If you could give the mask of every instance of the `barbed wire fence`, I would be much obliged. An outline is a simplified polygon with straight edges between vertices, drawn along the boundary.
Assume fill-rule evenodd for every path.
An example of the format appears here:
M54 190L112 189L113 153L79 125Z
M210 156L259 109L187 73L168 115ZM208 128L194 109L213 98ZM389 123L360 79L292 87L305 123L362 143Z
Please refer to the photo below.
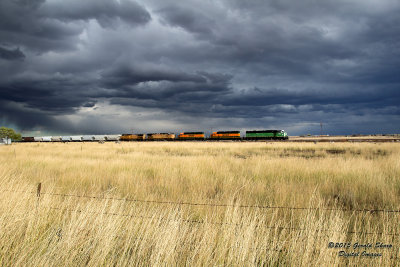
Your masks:
M46 195L51 196L82 198L101 200L109 200L130 202L145 203L168 205L189 206L226 207L252 209L268 209L291 210L310 210L333 211L351 212L360 213L400 213L400 210L374 209L353 209L337 208L315 207L302 207L280 206L258 205L240 205L216 203L203 203L189 202L175 201L153 200L149 200L126 198L121 198L100 196L96 196L72 194L68 194L48 192L42 192L42 183L38 183L36 191L10 190L3 190L3 192L36 194L39 203L41 197ZM348 231L348 234L382 235L399 236L399 233L368 232ZM186 220L186 222L193 223L205 223L223 225L244 225L242 224L233 224L225 222L207 222L200 220ZM137 215L114 213L106 213L108 212L99 213L93 212L98 215L103 214L113 216L135 217L142 218L146 217ZM292 227L276 227L268 227L272 229L304 231L307 229ZM80 210L68 209L72 212L83 212ZM48 207L52 209L63 209L58 207ZM318 229L321 231L328 231L323 229Z
M359 209L337 208L315 207L303 207L281 206L259 205L237 205L233 204L211 203L198 203L194 202L174 201L154 200L150 200L127 198L122 198L99 196L84 195L72 194L68 194L49 192L41 192L42 184L38 183L36 192L32 191L12 190L3 190L3 192L26 193L32 194L36 193L39 198L44 195L66 197L83 198L103 200L110 200L130 202L146 203L161 204L174 205L197 206L220 207L249 208L247 209L275 209L298 210L312 210L335 211L351 212L364 213L400 213L400 210L396 209L392 210L384 209Z
M215 203L203 203L176 201L152 200L98 196L72 194L68 194L49 192L42 192L42 183L38 183L36 191L11 190L3 189L2 192L20 193L31 194L36 194L37 200L36 210L38 210L41 198L46 195L51 196L82 198L100 200L109 200L130 202L145 203L164 205L191 206L224 207L228 207L244 209L255 209L302 210L340 211L344 212L367 213L386 213L391 214L400 213L400 210L376 209L353 209L337 208L315 207L303 207L281 206L257 205L242 205ZM154 217L134 214L128 214L109 212L98 212L61 207L45 206L49 209L54 210L60 210L79 213L83 212L97 215L118 216L132 218L138 218L148 220L154 220ZM237 227L238 226L251 226L241 223L217 222L192 219L182 219L180 220L162 217L158 219L171 222L182 222L194 224L207 224L229 226ZM317 237L329 237L328 233L335 233L365 235L383 235L396 237L400 235L399 233L372 232L354 231L337 231L325 229L315 229L315 232L324 233L324 235L320 235ZM301 231L308 231L309 229L297 227L258 225L255 227L261 227L276 230ZM289 252L284 248L270 248L271 251L284 252L284 251ZM399 259L398 255L389 257L392 259Z

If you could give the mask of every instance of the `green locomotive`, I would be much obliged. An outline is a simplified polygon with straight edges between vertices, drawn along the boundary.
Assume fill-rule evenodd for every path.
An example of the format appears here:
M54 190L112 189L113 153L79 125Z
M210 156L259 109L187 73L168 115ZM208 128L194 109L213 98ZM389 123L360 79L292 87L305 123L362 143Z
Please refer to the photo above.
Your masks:
M248 140L273 140L271 139L280 140L284 140L288 139L288 137L287 133L283 130L254 130L252 131L246 131L246 134L245 139Z

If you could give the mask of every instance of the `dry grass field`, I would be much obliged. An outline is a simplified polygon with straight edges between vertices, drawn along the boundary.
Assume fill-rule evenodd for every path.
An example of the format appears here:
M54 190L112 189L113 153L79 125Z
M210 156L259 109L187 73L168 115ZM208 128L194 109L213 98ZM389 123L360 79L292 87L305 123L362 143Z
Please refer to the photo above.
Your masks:
M337 266L346 264L364 266L387 266L398 265L400 240L399 212L387 212L400 209L400 143L287 143L249 142L245 143L223 142L219 143L197 142L147 142L143 143L47 143L14 144L0 147L0 265L5 266L95 266L158 265L245 266L307 266L312 265ZM350 242L351 248L329 248L329 242ZM348 252L360 252L359 256L338 257L340 250ZM355 242L362 244L372 243L372 248L353 248ZM375 248L377 242L393 245L391 248ZM37 184L41 182L41 196L37 197Z
M374 142L399 142L400 140L400 135L398 134L394 134L390 135L356 135L328 136L324 135L320 136L319 135L313 136L290 136L289 139L290 142L300 142L304 141L305 142L309 141L328 142L336 141L337 142L361 142L365 141Z

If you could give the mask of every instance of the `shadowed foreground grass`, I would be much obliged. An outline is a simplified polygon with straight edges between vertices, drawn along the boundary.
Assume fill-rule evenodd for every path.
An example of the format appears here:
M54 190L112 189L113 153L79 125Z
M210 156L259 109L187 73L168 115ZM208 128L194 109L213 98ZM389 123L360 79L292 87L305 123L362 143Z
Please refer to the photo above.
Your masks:
M400 210L400 144L347 144L239 143L163 143L124 143L18 144L0 147L0 179L2 186L0 197L0 265L66 266L91 265L237 265L341 265L346 264L369 265L396 265L400 242L399 213L354 211L362 209ZM328 249L329 242L372 243L373 249ZM337 257L340 250L383 254L381 256ZM303 209L240 207L244 205L312 208ZM183 202L209 204L226 204L229 206L181 205L173 202ZM377 242L391 244L393 248L373 248ZM43 193L40 198L36 198L36 186L40 181ZM129 201L123 199L168 201L164 203ZM94 198L54 195L48 193L100 197Z

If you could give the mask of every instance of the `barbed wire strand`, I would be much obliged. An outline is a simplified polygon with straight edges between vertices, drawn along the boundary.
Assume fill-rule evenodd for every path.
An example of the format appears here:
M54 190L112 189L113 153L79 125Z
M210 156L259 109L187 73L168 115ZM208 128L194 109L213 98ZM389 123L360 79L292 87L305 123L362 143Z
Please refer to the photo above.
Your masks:
M146 219L150 219L152 220L157 218L155 217L145 216L129 214L113 213L107 212L101 212L85 211L74 209L67 208L53 207L45 206L50 209L61 210L66 210L72 212L76 212L80 213L85 212L90 213L96 215L101 215L120 216L125 217ZM180 221L188 223L203 224L223 225L234 226L244 226L250 227L253 225L247 224L236 223L222 222L217 222L207 221L188 219L178 220L167 218L160 218L163 220L176 222ZM382 235L395 236L399 236L400 234L395 233L373 232L366 232L348 231L346 232L329 230L327 229L316 229L315 232L339 233L353 234L368 235ZM271 226L263 225L258 227L277 230L301 231L308 231L304 228L293 227L275 226Z
M187 202L171 201L149 200L138 199L122 198L107 197L95 196L81 195L69 194L55 193L45 192L41 192L40 195L46 195L66 197L87 198L92 199L107 200L111 200L131 202L147 203L176 205L197 206L224 207L244 208L265 209L276 209L299 210L313 210L336 211L353 212L376 213L380 212L385 213L400 213L400 210L373 209L354 209L332 208L308 207L275 206L263 205L238 205L232 204L210 203L199 203ZM3 190L3 192L25 193L36 194L36 192L26 191L7 190Z

